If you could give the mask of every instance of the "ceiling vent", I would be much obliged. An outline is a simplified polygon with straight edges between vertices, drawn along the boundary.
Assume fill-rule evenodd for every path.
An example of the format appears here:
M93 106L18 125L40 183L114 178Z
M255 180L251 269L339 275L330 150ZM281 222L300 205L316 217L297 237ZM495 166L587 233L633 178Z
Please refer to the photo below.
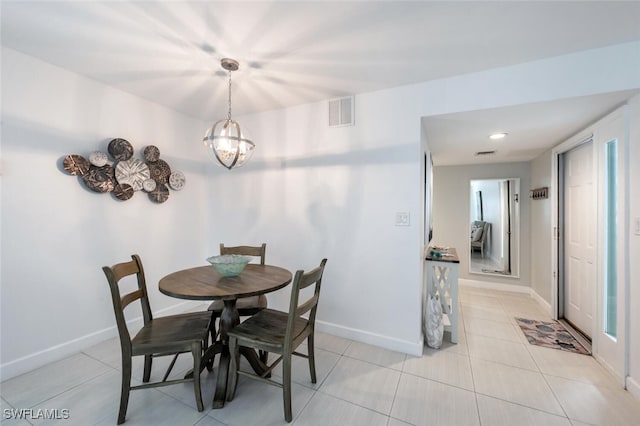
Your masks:
M492 150L488 151L479 151L475 153L475 156L486 156L493 155L497 152L495 150Z
M334 127L349 126L354 125L354 96L330 100L329 103L329 126Z

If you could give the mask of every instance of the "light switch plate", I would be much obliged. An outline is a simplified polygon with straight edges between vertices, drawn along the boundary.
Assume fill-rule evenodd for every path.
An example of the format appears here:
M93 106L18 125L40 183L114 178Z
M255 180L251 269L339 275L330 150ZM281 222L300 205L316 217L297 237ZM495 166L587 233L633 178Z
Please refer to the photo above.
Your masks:
M396 215L395 225L398 226L410 226L410 213L408 212L397 212Z
M640 217L636 217L634 220L634 231L635 235L640 236Z

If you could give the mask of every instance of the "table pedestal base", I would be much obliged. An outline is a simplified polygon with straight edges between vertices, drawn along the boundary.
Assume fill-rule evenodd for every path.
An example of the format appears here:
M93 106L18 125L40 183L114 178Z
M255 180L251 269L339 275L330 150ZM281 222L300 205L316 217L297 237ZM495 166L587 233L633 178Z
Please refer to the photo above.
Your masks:
M226 398L226 394L230 361L230 356L227 332L240 323L238 312L236 308L236 299L224 300L224 308L220 318L220 339L210 346L203 356L202 365L213 365L216 354L220 354L218 366L218 373L215 393L212 405L213 409L223 408ZM240 355L245 357L256 374L262 375L267 371L267 367L265 363L266 359L261 360L256 351L250 348L244 347L240 347Z
M230 354L228 346L219 341L208 349L204 356L203 363L213 360L217 354L221 354L218 365L218 371L215 394L213 399L212 408L217 409L223 408L226 398L226 394L230 361ZM263 363L255 350L245 347L240 347L240 355L245 357L254 371L259 375L264 374L268 367Z

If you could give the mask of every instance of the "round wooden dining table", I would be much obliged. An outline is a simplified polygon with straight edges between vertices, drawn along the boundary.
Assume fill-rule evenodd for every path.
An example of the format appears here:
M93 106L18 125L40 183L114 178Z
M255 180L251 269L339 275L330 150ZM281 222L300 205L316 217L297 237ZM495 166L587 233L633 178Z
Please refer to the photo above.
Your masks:
M227 332L238 324L240 320L236 306L236 300L240 298L254 296L271 292L287 286L292 280L292 273L283 268L270 265L248 264L238 276L230 277L224 277L211 265L196 267L174 272L160 279L159 284L159 290L164 294L176 298L194 300L222 300L224 304L223 311L220 318L220 338L209 347L203 356L202 365L212 364L216 355L220 353L219 367L215 393L213 401L213 408L222 408L225 402L230 357L229 353ZM254 350L247 348L240 348L240 352L249 362L256 373L261 374L266 371L266 367Z

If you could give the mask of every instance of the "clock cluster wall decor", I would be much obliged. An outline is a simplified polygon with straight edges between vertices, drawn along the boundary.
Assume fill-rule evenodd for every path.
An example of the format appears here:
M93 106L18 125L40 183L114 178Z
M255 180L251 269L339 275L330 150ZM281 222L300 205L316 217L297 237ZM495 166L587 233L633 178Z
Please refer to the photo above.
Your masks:
M144 160L133 158L134 150L131 144L125 139L118 138L110 141L108 145L108 154L100 151L94 151L86 158L77 154L66 155L63 160L63 167L69 174L80 177L87 188L95 192L104 193L110 192L116 198L120 200L128 200L138 191L146 192L151 200L158 203L164 203L170 195L169 188L176 190L182 189L186 182L185 175L180 171L172 171L168 163L160 159L160 151L156 146L150 145L143 150ZM114 160L110 160L109 156Z

